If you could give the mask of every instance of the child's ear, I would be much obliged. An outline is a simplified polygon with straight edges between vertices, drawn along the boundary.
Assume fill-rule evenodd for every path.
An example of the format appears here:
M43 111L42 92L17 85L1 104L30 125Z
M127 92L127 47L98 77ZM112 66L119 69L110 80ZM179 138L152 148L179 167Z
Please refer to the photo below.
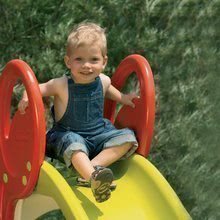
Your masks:
M70 69L70 59L66 54L64 57L64 61L68 69Z
M103 66L103 70L104 70L106 66L108 61L108 57L106 56L104 57Z

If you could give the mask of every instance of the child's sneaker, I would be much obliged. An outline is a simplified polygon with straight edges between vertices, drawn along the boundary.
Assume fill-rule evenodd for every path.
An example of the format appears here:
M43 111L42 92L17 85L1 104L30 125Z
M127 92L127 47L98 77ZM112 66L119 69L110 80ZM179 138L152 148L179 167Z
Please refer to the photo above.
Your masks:
M92 173L91 180L91 188L94 196L97 202L103 202L109 199L111 195L111 191L110 187L113 180L113 175L112 171L109 168L101 167L100 166L95 168L96 170Z
M86 187L90 187L91 189L91 182L90 181L86 181L84 178L78 177L76 179L76 185L79 186ZM114 182L112 182L110 186L111 191L115 190L117 186L118 185Z

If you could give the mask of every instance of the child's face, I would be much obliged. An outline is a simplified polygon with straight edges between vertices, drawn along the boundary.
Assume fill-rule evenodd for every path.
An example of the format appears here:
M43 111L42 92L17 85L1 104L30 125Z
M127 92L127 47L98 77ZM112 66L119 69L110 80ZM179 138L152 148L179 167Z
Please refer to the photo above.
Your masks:
M89 45L81 46L75 49L73 54L69 57L70 56L65 56L65 62L67 67L71 70L72 76L75 82L77 83L84 84L89 83L95 80L96 77L102 72L106 65L107 61L107 56L103 57L101 50L99 45Z

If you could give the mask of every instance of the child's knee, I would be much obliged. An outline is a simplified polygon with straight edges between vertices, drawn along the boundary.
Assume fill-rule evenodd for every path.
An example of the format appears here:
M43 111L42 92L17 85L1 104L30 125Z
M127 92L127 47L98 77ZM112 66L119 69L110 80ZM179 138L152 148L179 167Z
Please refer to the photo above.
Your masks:
M81 159L81 156L88 155L86 153L81 150L74 150L72 153L72 160L77 157L80 157Z
M128 151L133 147L133 143L132 143L128 142L130 143L125 143L124 145L124 149Z
M131 143L125 143L117 147L112 148L115 149L113 150L120 152L124 154L126 153L132 148L133 144Z

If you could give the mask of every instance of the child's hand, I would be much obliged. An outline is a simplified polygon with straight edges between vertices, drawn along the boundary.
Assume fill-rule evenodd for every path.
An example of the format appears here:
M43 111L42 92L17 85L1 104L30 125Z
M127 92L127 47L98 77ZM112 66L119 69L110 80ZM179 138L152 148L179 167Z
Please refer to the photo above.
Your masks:
M25 109L27 108L28 104L28 100L23 99L21 100L20 101L18 105L18 109L21 114L25 114Z
M135 98L140 98L137 94L133 93L129 94L123 94L122 97L122 103L125 105L127 105L133 108L135 108L135 105L132 100Z

